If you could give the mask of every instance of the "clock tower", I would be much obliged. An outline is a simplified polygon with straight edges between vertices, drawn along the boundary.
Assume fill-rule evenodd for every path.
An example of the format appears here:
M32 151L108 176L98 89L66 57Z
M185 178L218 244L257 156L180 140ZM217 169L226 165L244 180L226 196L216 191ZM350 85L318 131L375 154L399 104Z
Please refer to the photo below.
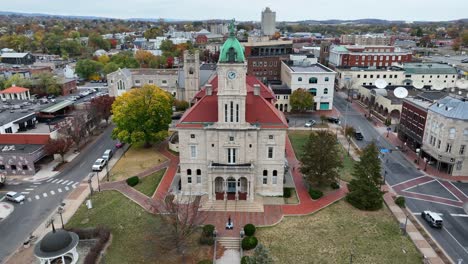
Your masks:
M245 124L245 110L247 90L246 83L246 78L247 66L244 54L244 48L237 39L235 35L234 20L232 20L230 26L230 36L223 45L221 49L217 68L218 82L218 90L217 94L218 98L218 124L224 126L230 126L228 127L243 125Z

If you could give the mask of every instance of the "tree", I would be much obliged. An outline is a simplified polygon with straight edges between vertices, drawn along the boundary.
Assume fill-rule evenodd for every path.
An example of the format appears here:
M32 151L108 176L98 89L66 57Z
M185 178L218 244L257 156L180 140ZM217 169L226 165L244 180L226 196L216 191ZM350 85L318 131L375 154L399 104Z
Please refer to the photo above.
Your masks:
M467 47L468 45L468 29L466 29L462 32L464 33L461 33L460 38L461 36L461 44L465 47Z
M107 63L103 68L103 71L106 75L113 72L117 71L119 68L119 67L116 63L112 62Z
M454 38L452 45L452 49L457 52L458 51L460 50L461 46L461 42L460 38L456 38L455 40Z
M62 162L62 164L65 160L64 161L64 156L70 149L73 142L70 138L66 137L60 137L56 139L50 139L48 143L45 145L44 150L47 155L59 154L61 156Z
M110 62L112 62L119 66L117 67L124 68L136 68L140 67L139 63L138 62L134 57L133 53L128 51L126 52L121 52L117 54L112 56Z
M123 142L131 144L135 143L137 144L144 143L145 146L150 146L150 144L159 142L167 136L167 131L171 122L173 99L172 95L154 85L143 85L143 87L136 89L132 89L117 98L112 106L113 120L116 126L113 132L113 138L116 138Z
M350 146L351 142L351 138L354 136L356 131L354 127L350 126L346 126L344 130L344 133L347 139L348 143L348 149L347 151L349 157Z
M377 210L383 207L383 193L380 189L383 182L381 175L381 165L378 156L378 150L375 143L371 143L364 149L359 162L355 163L353 174L354 177L348 185L349 192L346 197L346 200L355 207L362 210Z
M59 55L61 54L61 43L63 39L63 37L59 35L52 33L46 33L43 40L43 44L45 48L45 50L49 53Z
M82 78L89 79L94 75L99 75L101 70L104 66L99 62L93 60L87 59L83 59L85 60L80 60L77 62L75 70L78 75Z
M296 90L291 94L290 99L290 104L293 111L304 111L313 107L314 99L313 95L311 93L304 89L301 88Z
M82 54L82 50L83 48L80 43L76 40L65 40L61 42L60 47L61 52L62 56L66 54L66 55L73 56L71 57L79 56Z
M2 84L0 88L3 90L11 87L14 85L19 87L23 87L27 88L32 86L32 84L31 80L24 78L19 74L16 74L6 80L2 80L1 83Z
M108 121L112 113L111 111L112 109L112 105L115 99L114 97L111 97L107 95L103 96L95 97L95 98L91 100L91 105L96 111L98 116L106 121L106 124L108 124Z
M135 54L135 58L138 62L142 68L146 68L150 67L150 65L154 64L154 63L157 59L151 52L144 50L138 50Z
M154 39L158 36L162 36L163 34L162 30L158 27L153 27L151 28L146 30L143 34L143 36L147 39Z
M173 194L168 194L156 200L160 202L156 204L151 200L150 204L155 212L160 214L161 218L166 225L167 237L164 237L164 242L169 244L170 249L175 248L178 254L182 254L190 241L190 237L197 231L199 227L205 220L207 216L204 212L199 210L200 206L199 201L193 200L189 194L188 199L182 203L177 202Z
M250 257L248 263L251 264L273 264L274 262L272 258L268 249L264 245L260 243L261 244L258 244L254 251L254 253L252 257Z
M80 148L80 144L85 137L86 135L86 126L85 128L86 121L86 117L81 113L76 113L75 115L69 118L67 123L68 127L68 134L69 136L75 144L77 150L81 149Z
M327 116L325 115L321 115L320 118L322 124L325 124L323 123L327 120Z
M106 50L106 51L110 49L110 42L107 40L102 38L102 36L96 33L92 33L89 37L88 42L88 46L92 47L94 49L102 49Z
M97 61L101 63L102 65L106 65L110 60L109 56L105 54L100 56L97 59Z
M36 81L36 87L43 93L58 95L61 93L61 88L57 81L56 77L51 73L49 72L42 72L44 73L40 73L33 75L33 77Z
M302 150L302 154L300 158L301 166L300 170L309 185L319 187L328 186L332 183L337 181L339 174L337 170L343 166L339 157L339 152L338 143L335 135L327 131L318 131L315 133L311 133L305 145Z

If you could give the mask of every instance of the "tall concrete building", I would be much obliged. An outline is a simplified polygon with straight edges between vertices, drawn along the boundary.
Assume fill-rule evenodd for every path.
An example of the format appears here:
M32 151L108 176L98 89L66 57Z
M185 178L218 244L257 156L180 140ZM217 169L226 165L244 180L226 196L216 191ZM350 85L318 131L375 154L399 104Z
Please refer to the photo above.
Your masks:
M276 12L273 12L269 7L265 7L267 8L263 12L262 10L261 23L261 28L263 35L272 36L276 31Z

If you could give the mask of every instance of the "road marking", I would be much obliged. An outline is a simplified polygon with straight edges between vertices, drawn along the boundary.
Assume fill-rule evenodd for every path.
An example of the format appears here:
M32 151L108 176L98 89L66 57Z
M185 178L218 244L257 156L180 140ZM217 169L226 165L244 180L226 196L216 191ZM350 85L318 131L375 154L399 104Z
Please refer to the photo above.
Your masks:
M65 185L69 180L64 180L61 184Z
M59 187L58 192L61 193L62 191L61 187L60 189Z
M444 188L451 194L459 201L461 201L458 197L457 195L456 195L443 184L438 180L437 181L439 184L440 185Z
M34 182L32 183L36 185L43 184L41 182Z
M443 197L437 196L421 193L410 191L403 190L402 192L410 193L420 195L422 195L435 198L448 200L450 201L457 202L461 202L461 201L457 199L457 200L452 199Z
M71 182L67 183L67 185L70 185L74 183L73 181L69 181Z
M55 192L53 190L49 192L52 193L50 194L55 195Z
M400 191L407 191L409 189L416 188L414 187L419 187L426 184L431 183L436 181L437 180L432 180L430 181L429 181L417 184L409 187L402 190ZM409 192L411 192L410 190Z
M35 189L33 188L26 188L25 190L29 191L33 191Z
M444 205L451 206L457 208L464 208L461 206L459 206L446 203L442 202L435 201L431 201L420 198L419 198L408 196L402 195L406 198L404 199L413 199L422 201L432 203L436 203Z
M31 192L21 192L21 194L29 194Z
M468 250L460 244L460 243L448 230L444 227L443 226L443 230L445 230L455 241L464 251L464 252L468 254Z
M36 200L39 200L40 198L39 194L38 196L37 194L35 197Z
M395 186L403 184L408 182L413 181L420 178L426 177L428 177L424 175L419 177L414 178L401 182L398 183L391 186L391 187L395 187Z
M65 190L68 191L69 189L69 187L65 186Z
M77 186L75 185L70 186L75 189Z
M52 178L51 178L46 181L46 182L50 182L54 179Z
M48 197L47 193L43 193L44 198L45 197Z
M28 197L27 200L30 202L32 202L32 199Z
M64 179L60 179L60 180L56 182L57 184L62 182L63 180Z
M57 179L55 179L51 182L54 183L55 183L59 180Z

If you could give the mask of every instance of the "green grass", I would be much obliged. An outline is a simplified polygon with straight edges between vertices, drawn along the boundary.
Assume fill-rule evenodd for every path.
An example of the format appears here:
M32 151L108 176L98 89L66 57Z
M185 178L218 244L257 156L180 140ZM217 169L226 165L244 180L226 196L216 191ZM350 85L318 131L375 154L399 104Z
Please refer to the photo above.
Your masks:
M421 256L410 239L406 236L401 235L398 224L387 208L374 212L366 212L355 209L344 201L340 201L312 215L295 217L285 217L281 223L273 227L258 228L256 234L260 242L268 247L275 263L349 263L350 251L353 251L353 263L403 263L408 264L415 263L421 263Z
M112 242L106 253L106 263L181 263L180 257L173 251L165 248L160 245L168 244L160 239L165 236L167 228L159 216L150 214L135 203L131 201L123 195L115 191L105 191L96 194L91 197L93 208L88 210L83 203L78 210L66 226L77 228L87 228L100 226L104 226L110 229L112 234ZM205 248L200 248L197 243L192 242L190 247L186 252L186 256L200 256L201 252L206 252ZM199 260L207 257L193 257Z
M308 139L308 137L311 132L309 131L289 131L288 134L295 153L297 158L299 159L302 152L302 149L306 143ZM343 163L343 167L340 174L340 179L348 182L352 179L352 175L351 175L355 161L351 157L347 155L347 152L344 147L340 145L339 148L341 152L340 157Z
M164 169L163 169L143 178L140 178L140 181L136 186L132 187L149 197L152 197L164 174L166 170Z

